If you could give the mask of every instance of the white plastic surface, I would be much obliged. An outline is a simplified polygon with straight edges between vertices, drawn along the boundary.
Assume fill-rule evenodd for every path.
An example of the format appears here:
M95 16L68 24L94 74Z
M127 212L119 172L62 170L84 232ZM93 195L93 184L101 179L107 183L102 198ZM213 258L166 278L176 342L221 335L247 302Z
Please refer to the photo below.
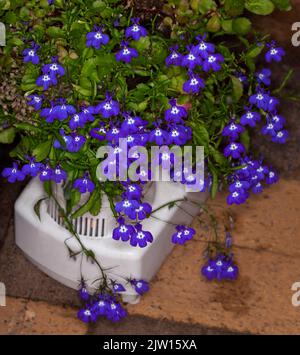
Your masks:
M111 223L107 224L108 229L103 236L81 236L82 241L86 247L92 249L101 265L108 270L108 275L111 279L124 284L124 279L131 278L150 280L156 273L174 245L170 241L176 227L169 222L176 224L190 224L192 220L200 211L200 207L193 203L184 201L176 204L182 208L175 206L171 208L167 206L156 212L153 216L143 222L143 230L150 230L155 240L145 248L133 247L128 243L112 240L111 235L114 227ZM16 243L33 263L52 278L69 287L77 289L81 275L80 270L81 256L75 260L70 258L64 242L68 239L68 244L72 250L79 250L77 242L65 228L56 221L49 213L49 202L43 200L40 210L41 221L34 212L34 204L44 196L43 185L37 180L32 180L17 200L15 206L15 231ZM155 182L148 190L145 196L146 201L151 199L153 210L171 201L187 197L194 201L204 202L207 196L205 193L186 193L182 184L166 182ZM95 265L82 258L82 272L90 287L94 280L99 278L99 271ZM124 301L131 303L138 303L138 297L130 286L126 285L126 291L123 297ZM104 212L98 216L101 220ZM109 216L107 211L105 217Z

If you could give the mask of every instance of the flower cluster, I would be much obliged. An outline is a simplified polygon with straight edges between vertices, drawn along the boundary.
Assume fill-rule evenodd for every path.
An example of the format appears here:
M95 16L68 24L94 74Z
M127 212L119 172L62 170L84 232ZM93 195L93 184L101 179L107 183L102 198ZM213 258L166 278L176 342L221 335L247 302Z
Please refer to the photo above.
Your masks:
M202 267L201 272L204 277L209 281L211 281L215 279L219 281L224 280L235 280L238 276L238 267L233 263L232 258L228 258L227 256L223 254L219 254L216 258L212 259L211 259Z
M40 181L44 182L45 181L53 181L56 183L60 183L67 180L67 174L58 163L53 169L48 162L46 165L35 161L35 157L30 157L32 158L28 158L28 163L24 164L22 168L19 168L18 163L14 162L12 168L5 168L2 173L2 176L7 178L7 180L11 183L18 181L23 181L26 177L26 176L30 177L34 177L39 176Z
M85 323L96 322L101 316L106 318L114 322L117 322L126 317L126 311L121 304L118 296L122 293L126 291L125 287L122 284L111 281L111 286L112 290L108 289L104 292L96 293L94 295L90 295L88 291L84 282L82 282L79 291L79 296L81 300L84 304L84 307L78 311L78 318ZM149 291L149 283L143 280L129 279L129 283L138 295L142 295Z
M242 168L236 170L234 175L229 178L230 183L229 188L230 193L227 199L227 204L242 204L247 200L249 196L249 192L251 191L255 194L261 193L263 190L263 183L266 183L268 185L278 182L278 175L275 170L268 166L264 165L262 160L253 160L246 156L239 163Z
M220 54L215 52L215 46L211 43L206 42L206 35L196 37L198 43L195 45L187 45L187 54L181 54L178 50L178 46L174 46L170 48L171 53L166 59L166 66L169 67L170 65L186 67L188 71L189 78L183 85L183 89L186 93L191 94L198 94L205 86L205 81L201 78L197 72L198 69L204 71L202 72L218 71L221 69L221 65L224 61L224 57Z
M121 48L115 55L116 60L119 62L131 63L132 59L138 57L138 52L136 49L129 46L130 45L128 41L130 38L135 41L139 41L141 37L147 36L147 31L144 27L139 24L139 18L131 18L132 26L128 27L125 31L125 36L126 40L121 41L120 46ZM110 40L109 36L104 33L104 28L102 27L95 26L94 31L90 32L86 35L86 47L92 47L98 50L104 45L108 44Z

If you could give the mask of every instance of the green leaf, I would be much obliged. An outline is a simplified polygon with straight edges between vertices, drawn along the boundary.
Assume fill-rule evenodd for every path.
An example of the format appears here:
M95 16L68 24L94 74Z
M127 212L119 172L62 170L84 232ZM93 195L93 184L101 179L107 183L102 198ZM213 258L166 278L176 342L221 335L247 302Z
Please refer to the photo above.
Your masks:
M82 206L71 215L71 218L74 219L80 217L91 210L93 208L94 204L98 203L98 199L99 201L101 197L100 195L100 191L97 189L95 189L93 193L90 196L89 200Z
M95 200L93 205L90 209L89 211L93 216L97 216L100 213L102 205L102 201L101 194L99 194L99 198Z
M35 203L34 207L34 211L37 216L39 219L40 221L40 210L41 204L45 199L46 201L47 197L45 197L40 199Z
M80 95L88 97L92 95L92 88L90 89L86 89L78 85L72 84L76 92L78 92Z
M207 130L204 125L200 125L192 124L191 125L193 129L193 136L196 140L196 143L203 146L207 146L209 142L209 134Z
M273 4L275 4L275 5L279 10L284 11L290 11L292 8L290 1L291 0L272 0Z
M205 14L209 11L217 8L215 1L211 0L201 0L199 1L198 2L198 9L201 14Z
M255 14L260 15L267 15L271 14L274 10L275 7L274 7L273 3L269 0L246 0L245 6L247 10Z
M212 16L207 23L207 30L211 32L216 32L220 30L221 26L221 22L219 16L215 14L215 15Z
M243 85L237 77L233 76L231 77L233 89L233 97L235 101L239 101L243 94Z
M252 58L251 59L255 58L261 53L264 48L264 45L262 44L259 46L255 46L250 49L246 54L247 59L248 58Z
M40 128L29 123L23 122L21 123L16 123L14 126L18 129L24 131L35 132L39 132L40 130Z
M229 20L222 20L221 24L222 28L225 32L229 34L233 33L233 20L231 19ZM227 46L226 48L228 49Z
M46 33L52 38L64 38L65 36L65 34L64 30L59 27L54 26L50 26L47 30Z
M248 34L251 28L251 21L244 17L240 17L242 18L237 18L233 20L232 28L235 33L242 36Z
M250 136L248 131L246 131L242 133L240 137L241 143L245 146L246 150L248 150L250 146Z
M226 165L227 161L228 161L220 151L212 146L209 146L209 151L215 162L222 166Z
M209 164L209 169L212 175L212 180L211 193L211 197L214 199L218 190L219 182L218 173L215 167L210 163Z
M5 129L1 131L0 132L0 143L5 144L10 144L14 142L16 132L14 127L10 127L10 128Z
M52 140L48 140L48 141L42 143L37 146L33 151L33 155L36 159L36 161L40 162L48 157L50 150L52 146Z
M230 16L234 17L238 16L242 14L244 10L245 0L225 0L224 8L226 13Z

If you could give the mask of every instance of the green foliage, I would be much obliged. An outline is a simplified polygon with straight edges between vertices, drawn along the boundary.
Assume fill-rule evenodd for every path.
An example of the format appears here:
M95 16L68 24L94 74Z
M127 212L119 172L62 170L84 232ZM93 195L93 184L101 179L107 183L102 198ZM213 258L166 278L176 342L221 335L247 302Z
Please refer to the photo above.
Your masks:
M128 9L123 1L111 0L81 1L56 0L54 5L49 6L46 0L20 1L0 0L0 15L5 23L11 25L7 32L7 44L0 59L2 74L13 67L24 68L17 82L25 96L43 91L36 86L36 80L40 74L40 67L31 64L23 65L22 52L32 40L42 46L38 52L42 63L49 63L52 56L58 56L59 63L66 69L66 75L60 79L60 85L49 90L45 96L45 104L49 107L51 101L64 96L74 106L94 105L104 98L106 90L113 92L123 111L132 111L148 120L150 130L155 121L162 116L170 98L177 97L179 103L191 106L187 123L193 130L193 145L204 145L209 170L213 177L212 196L216 193L219 181L231 172L231 162L223 156L224 141L221 135L222 130L232 117L241 113L248 102L248 94L235 74L238 70L249 76L249 93L252 88L257 58L264 50L264 38L257 37L254 44L250 44L251 22L247 17L249 12L261 15L269 14L275 9L290 10L289 0L189 0L168 0L163 7L164 19L157 15L145 22L149 35L137 41L131 41L130 45L138 50L140 56L128 64L116 62L115 53L124 36L124 32L134 14L134 9ZM95 216L101 210L101 193L107 193L113 209L113 199L122 192L116 185L98 183L95 176L98 162L94 154L102 143L89 137L81 152L73 153L53 148L53 141L57 140L64 146L64 142L58 131L63 128L67 134L71 133L67 123L57 121L49 125L37 113L33 113L27 123L16 120L14 113L4 116L0 108L0 124L7 128L0 130L0 143L12 143L17 133L20 137L20 143L11 153L12 157L23 161L25 155L32 155L40 162L48 162L54 167L58 162L68 174L68 184L64 187L68 213L74 218L89 212ZM166 68L165 59L172 45L178 44L181 53L196 35L208 33L208 39L216 43L216 51L224 56L225 62L220 72L204 75L206 86L201 94L193 97L183 92L182 85L187 79L187 70L179 67ZM72 188L72 182L88 171L98 187L86 203L74 212L74 208L80 201L80 194ZM86 47L86 35L96 25L103 25L110 37L110 43L99 50ZM227 44L223 35L235 35L234 51ZM99 125L99 118L79 132L88 137L88 130ZM247 132L242 136L243 142L249 147L249 136ZM119 20L118 28L113 26L114 20Z

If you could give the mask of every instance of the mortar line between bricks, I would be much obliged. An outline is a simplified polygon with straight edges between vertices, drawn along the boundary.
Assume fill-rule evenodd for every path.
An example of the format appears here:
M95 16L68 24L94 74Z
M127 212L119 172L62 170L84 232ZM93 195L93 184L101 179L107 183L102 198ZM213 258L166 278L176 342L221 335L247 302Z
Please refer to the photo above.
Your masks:
M300 254L288 254L278 251L271 250L266 248L261 248L249 247L236 244L233 244L233 248L235 249L246 250L261 253L270 253L270 254L282 256L287 257L291 257L296 259L300 258ZM194 242L198 243L207 244L207 241L198 240L194 239Z

